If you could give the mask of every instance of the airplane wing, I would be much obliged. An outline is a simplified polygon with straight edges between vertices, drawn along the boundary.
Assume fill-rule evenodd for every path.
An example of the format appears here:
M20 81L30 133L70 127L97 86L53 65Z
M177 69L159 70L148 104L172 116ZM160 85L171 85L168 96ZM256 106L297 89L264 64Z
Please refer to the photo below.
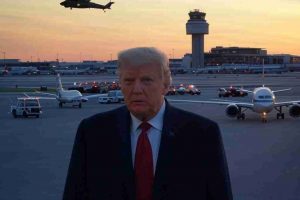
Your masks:
M56 98L58 98L58 96L57 95L52 93L48 93L36 91L35 93L46 95L52 96Z
M300 104L300 100L296 101L292 101L280 102L276 102L274 105L274 107L287 106L293 105L296 104Z
M23 93L23 95L29 98L30 97L27 93Z
M94 94L96 95L91 95L83 96L89 99L92 98L96 98L101 96L105 96L108 94Z
M289 89L284 89L273 91L272 92L274 93L279 92L288 91L292 89L293 88L287 88Z
M194 103L209 104L226 105L231 105L233 104L239 107L247 108L252 109L253 107L253 103L240 102L236 101L207 101L191 100L178 100L168 99L168 101L173 102L179 102Z
M30 96L32 97L40 99L49 100L56 100L56 98L54 97L49 97L35 96Z
M242 88L238 89L243 92L252 93L253 93L253 91L244 89Z
M97 97L108 95L106 94L97 94L93 95L85 95L81 97L83 98L90 99L95 98L99 98Z
M56 99L59 97L55 94L51 93L46 93L37 91L33 93L35 95L33 96L28 95L28 93L22 93L27 97L32 97L42 99ZM42 96L37 96L36 94L48 95L48 97ZM49 97L50 96L52 97Z

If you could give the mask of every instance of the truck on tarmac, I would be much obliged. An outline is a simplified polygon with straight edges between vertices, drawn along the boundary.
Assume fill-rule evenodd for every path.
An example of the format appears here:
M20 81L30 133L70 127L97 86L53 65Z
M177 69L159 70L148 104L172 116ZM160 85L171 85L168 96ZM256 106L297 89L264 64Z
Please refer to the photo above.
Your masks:
M34 116L37 118L39 118L40 114L42 114L42 109L38 98L30 97L21 97L23 98L18 98L17 101L16 105L12 105L10 110L14 118L16 118L20 116L26 117L26 118L30 116Z

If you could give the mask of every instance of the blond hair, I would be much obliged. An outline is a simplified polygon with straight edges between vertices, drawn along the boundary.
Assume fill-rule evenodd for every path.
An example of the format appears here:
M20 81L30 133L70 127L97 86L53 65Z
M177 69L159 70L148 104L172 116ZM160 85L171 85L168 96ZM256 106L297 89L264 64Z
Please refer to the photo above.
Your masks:
M121 73L121 67L123 67L125 63L130 65L130 67L138 67L145 64L154 64L159 66L161 70L161 76L165 85L165 87L169 87L170 86L172 81L170 68L169 67L169 61L166 55L161 51L156 48L152 47L136 47L119 52L118 57L118 73L120 77Z

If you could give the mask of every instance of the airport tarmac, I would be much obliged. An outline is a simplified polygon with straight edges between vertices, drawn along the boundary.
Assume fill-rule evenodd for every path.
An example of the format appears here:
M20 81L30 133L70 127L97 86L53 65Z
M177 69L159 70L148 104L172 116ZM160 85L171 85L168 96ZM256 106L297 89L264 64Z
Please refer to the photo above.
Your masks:
M83 109L73 108L70 105L60 109L56 101L42 100L43 112L40 118L19 118L15 119L8 113L10 104L19 94L0 94L0 200L41 200L61 199L68 167L69 160L77 127L81 120L96 113L110 110L123 105L119 104L99 104L95 99L83 104ZM241 200L293 200L300 199L300 118L293 118L288 115L288 110L284 108L286 115L284 120L277 120L275 110L268 115L268 123L261 123L259 115L250 111L246 111L246 120L240 121L229 118L225 115L225 106L190 103L170 103L173 105L185 110L203 115L218 122L222 133L230 174L234 199ZM242 84L250 89L261 83L260 75L178 75L173 77L175 84L184 83L192 83L199 86L202 92L201 96L182 95L166 97L170 99L182 99L205 100L217 98L217 88L226 87L231 84ZM265 84L273 89L279 89L293 87L291 91L278 93L277 101L294 100L300 100L300 74L292 73L279 75L268 75L265 79ZM29 77L30 80L26 81L28 77L0 77L0 87L18 84L19 86L38 87L45 84L50 87L55 86L55 76L40 76L36 77ZM71 85L73 81L102 80L117 80L116 76L94 77L86 76L69 77L62 76L62 82ZM240 97L233 100L249 101L250 97Z

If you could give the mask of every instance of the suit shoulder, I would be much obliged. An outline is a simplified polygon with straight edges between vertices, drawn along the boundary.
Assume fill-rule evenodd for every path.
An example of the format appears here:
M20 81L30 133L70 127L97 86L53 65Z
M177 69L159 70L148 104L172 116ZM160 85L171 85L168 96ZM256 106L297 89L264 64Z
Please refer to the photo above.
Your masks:
M115 121L121 116L119 115L125 115L127 110L125 106L122 106L122 107L108 111L96 114L84 119L80 122L85 124L85 126L89 126L105 124L111 124Z
M203 127L209 127L213 126L214 127L218 127L218 124L214 121L201 115L184 110L177 108L172 108L174 113L172 115L175 117L173 118L177 118L181 121L185 121L190 123L197 124Z

